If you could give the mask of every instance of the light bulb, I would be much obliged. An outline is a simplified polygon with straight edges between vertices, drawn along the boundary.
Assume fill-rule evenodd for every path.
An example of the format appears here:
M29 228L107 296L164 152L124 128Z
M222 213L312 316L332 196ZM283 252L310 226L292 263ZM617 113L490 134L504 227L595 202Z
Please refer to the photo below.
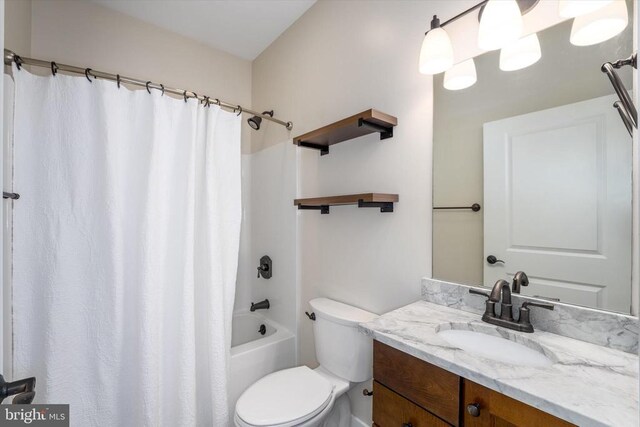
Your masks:
M559 0L559 16L566 18L572 18L593 12L611 3L614 0Z
M573 45L580 46L585 46L597 44L607 40L615 36L624 30L628 24L628 17L627 8L625 0L615 0L603 8L589 14L576 17L573 23L571 32L570 41Z
M502 48L500 54L499 66L502 71L512 71L522 69L536 63L541 57L541 50L539 40L537 34L535 33L522 38L516 42Z
M439 21L435 15L431 23L431 30L425 36L422 44L419 61L419 71L423 74L437 74L445 71L452 67L453 63L453 48L449 37L446 31L440 27Z
M517 40L521 37L523 30L523 22L521 13L516 0L489 0L485 6L482 15L479 26L478 41L478 46L484 50L494 50L499 49Z
M452 90L459 90L467 88L476 83L477 79L475 64L473 58L471 58L455 65L450 69L445 72L443 85L445 89Z

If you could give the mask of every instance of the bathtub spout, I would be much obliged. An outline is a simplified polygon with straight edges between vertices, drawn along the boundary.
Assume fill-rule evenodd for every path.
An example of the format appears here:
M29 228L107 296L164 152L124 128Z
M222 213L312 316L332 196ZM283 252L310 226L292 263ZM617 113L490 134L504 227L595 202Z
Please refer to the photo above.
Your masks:
M268 309L270 308L270 304L268 299L264 299L266 300L253 304L255 303L251 303L250 311L253 312L260 309Z

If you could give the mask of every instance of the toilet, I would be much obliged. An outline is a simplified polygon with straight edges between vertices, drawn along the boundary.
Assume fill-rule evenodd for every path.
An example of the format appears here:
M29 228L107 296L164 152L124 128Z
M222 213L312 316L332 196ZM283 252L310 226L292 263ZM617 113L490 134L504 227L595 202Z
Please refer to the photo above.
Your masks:
M315 314L313 326L316 356L320 366L314 370L304 366L281 370L265 376L247 388L237 401L234 416L235 425L239 427L311 427L327 425L343 427L350 425L350 404L346 393L353 385L372 378L372 339L358 331L358 323L372 321L378 315L326 298L317 298L309 302Z

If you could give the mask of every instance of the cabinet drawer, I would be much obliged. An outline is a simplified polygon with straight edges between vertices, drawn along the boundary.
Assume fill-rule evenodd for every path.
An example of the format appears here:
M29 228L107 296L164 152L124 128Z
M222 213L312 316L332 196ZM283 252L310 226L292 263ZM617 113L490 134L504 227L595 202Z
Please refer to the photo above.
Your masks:
M460 392L461 382L460 377L377 341L374 341L374 379L378 382L446 421L455 426L459 425ZM381 426L386 427L377 422L375 423Z
M406 399L377 382L374 381L373 388L374 392L373 405L373 421L375 426L384 427L402 427L408 425L415 427L450 427L450 425L442 420Z
M464 396L463 400L464 422L465 427L537 427L541 426L548 427L570 427L574 425L533 407L470 381L464 379ZM478 404L479 411L476 417L470 415L466 406L471 404Z

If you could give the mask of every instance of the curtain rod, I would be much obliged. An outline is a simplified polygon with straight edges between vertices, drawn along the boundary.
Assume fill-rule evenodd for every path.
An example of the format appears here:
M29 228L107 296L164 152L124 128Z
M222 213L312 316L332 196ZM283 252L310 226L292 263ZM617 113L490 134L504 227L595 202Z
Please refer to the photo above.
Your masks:
M283 121L262 113L210 97L196 94L196 92L167 87L160 83L156 83L151 81L145 81L125 76L98 71L88 68L83 68L64 64L60 64L53 61L47 61L20 56L8 49L4 49L4 64L11 65L14 61L19 70L24 65L28 65L46 68L49 68L54 76L59 71L83 75L90 81L95 78L113 81L117 82L118 86L122 83L130 84L143 87L150 93L150 89L153 89L172 94L182 96L186 102L189 98L197 99L207 106L211 104L217 105L224 108L233 110L234 112L251 114L281 125L290 131L293 127L293 123Z

